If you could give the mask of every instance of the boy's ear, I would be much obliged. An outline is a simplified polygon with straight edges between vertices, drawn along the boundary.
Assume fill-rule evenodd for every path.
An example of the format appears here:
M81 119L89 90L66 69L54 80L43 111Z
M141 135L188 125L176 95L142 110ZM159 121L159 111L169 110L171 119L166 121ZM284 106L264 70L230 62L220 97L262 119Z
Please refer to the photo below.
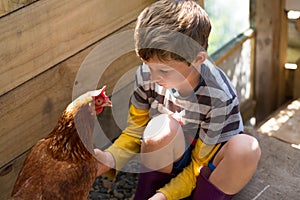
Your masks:
M191 66L199 66L205 61L207 57L207 53L202 51L200 51L196 56L196 57L191 64L193 65Z

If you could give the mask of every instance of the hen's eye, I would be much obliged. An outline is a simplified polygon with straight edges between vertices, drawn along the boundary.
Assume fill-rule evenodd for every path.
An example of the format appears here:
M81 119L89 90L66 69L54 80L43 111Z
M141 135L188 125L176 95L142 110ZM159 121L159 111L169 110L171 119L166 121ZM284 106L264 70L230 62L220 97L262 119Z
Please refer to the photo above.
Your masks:
M103 102L103 100L101 99L96 99L95 102L96 105L101 105Z

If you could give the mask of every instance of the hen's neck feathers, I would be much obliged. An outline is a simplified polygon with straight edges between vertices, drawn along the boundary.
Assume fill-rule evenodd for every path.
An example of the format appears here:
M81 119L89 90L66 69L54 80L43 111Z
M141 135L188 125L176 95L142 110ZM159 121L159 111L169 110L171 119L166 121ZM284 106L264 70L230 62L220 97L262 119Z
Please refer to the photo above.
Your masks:
M49 139L49 144L48 149L54 158L60 160L70 160L70 159L74 161L79 160L85 160L91 158L92 154L88 151L93 151L93 132L95 116L91 114L90 110L88 109L88 105L83 103L79 105L74 102L68 106L68 107L63 113L59 120L57 125L53 131L49 135L46 139Z

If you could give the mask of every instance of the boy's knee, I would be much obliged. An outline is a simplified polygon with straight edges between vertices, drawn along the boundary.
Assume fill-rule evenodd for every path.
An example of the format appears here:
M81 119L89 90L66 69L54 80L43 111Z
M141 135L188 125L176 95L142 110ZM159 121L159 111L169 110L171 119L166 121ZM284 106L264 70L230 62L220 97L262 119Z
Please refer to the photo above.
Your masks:
M147 146L147 147L155 150L165 146L171 143L176 141L178 138L183 139L183 133L182 129L180 125L175 119L168 115L164 114L159 116L152 119L147 126L144 132L143 137L143 141L142 145ZM182 138L180 138L181 136L182 134Z
M164 114L152 119L148 124L144 132L143 141L141 145L141 149L143 164L147 167L151 169L156 169L165 170L165 169L169 172L172 168L172 163L176 160L183 154L185 147L185 142L183 132L181 127L177 121L173 118L168 115Z
M236 160L241 163L246 165L247 166L255 166L257 165L261 155L261 150L258 142L257 139L251 136L244 134L240 134L235 136L228 142L229 153L232 157L232 159Z

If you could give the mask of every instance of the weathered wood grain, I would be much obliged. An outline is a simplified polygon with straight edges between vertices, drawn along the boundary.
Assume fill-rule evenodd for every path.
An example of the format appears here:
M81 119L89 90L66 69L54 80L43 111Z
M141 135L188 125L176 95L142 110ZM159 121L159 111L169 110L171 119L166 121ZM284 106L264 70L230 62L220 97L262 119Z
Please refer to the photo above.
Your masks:
M268 0L264 1L256 1L255 6L255 13L254 22L256 32L255 57L255 97L257 101L256 118L258 122L262 121L266 117L284 103L285 92L284 65L286 56L287 33L286 35L287 26L286 20L287 20L284 1L277 1Z
M48 70L31 80L9 92L1 96L0 101L0 109L2 114L0 117L1 124L0 141L0 166L2 166L27 150L39 139L48 134L54 127L60 114L64 109L72 100L73 87L80 85L80 81L76 79L81 65L89 53L103 41L100 42L52 68ZM132 68L137 66L140 62L133 50L116 58L106 68L105 72L97 79L95 84L101 86L107 84L107 93L111 95L113 91L116 92L119 90L113 87L125 73ZM119 40L115 42L116 48L106 48L105 54L113 54L118 46L122 46L126 41ZM94 71L90 71L90 75L99 71L103 67L93 65L93 60L90 60L90 64L95 67ZM120 85L127 85L131 80L127 80ZM81 90L82 93L87 90ZM131 26L126 29L130 29ZM97 56L101 58L101 55Z
M14 11L15 10L25 6L33 2L37 1L39 0L0 0L0 17Z
M62 0L41 0L1 18L0 20L0 95L5 93L34 77L85 48L118 29L120 27L134 20L142 9L154 1L147 0L133 0L125 2L120 0L111 1L101 0L89 0L91 1L77 0L70 1Z

